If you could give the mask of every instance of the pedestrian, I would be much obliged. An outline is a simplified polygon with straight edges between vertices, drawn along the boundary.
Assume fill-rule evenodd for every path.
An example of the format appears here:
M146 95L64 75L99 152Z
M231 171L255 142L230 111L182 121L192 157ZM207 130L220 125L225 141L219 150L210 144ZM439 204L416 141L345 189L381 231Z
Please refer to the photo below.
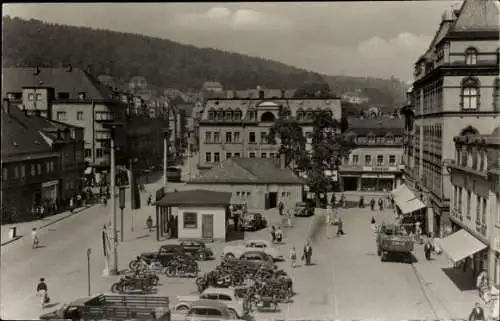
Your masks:
M331 202L332 207L335 207L336 205L336 198L335 193L332 193Z
M281 217L284 213L283 214L284 209L284 205L282 201L280 201L278 205L279 214Z
M50 302L50 299L48 295L48 288L44 278L40 278L40 280L37 286L37 295L40 296L41 300L40 302L41 304L41 308L44 309L46 304Z
M382 198L379 198L378 200L379 210L382 211L384 207L383 205L383 201Z
M311 264L312 252L312 248L309 241L307 241L304 247L302 258L303 261L304 259L306 263L304 264L309 265Z
M296 266L296 261L297 257L295 247L292 247L290 250L289 255L292 269L293 268L297 267Z
M82 196L79 192L76 197L77 201L77 206L80 207L82 206Z
M469 316L469 321L484 321L486 320L483 308L482 308L478 302L476 302L474 307Z
M343 221L341 217L338 217L337 222L337 236L343 235L345 234L343 230Z
M276 241L276 231L275 226L271 226L270 234L271 234L272 243L274 244Z
M432 245L430 241L428 240L427 239L424 245L424 251L426 260L431 260Z
M33 249L37 248L39 243L39 239L37 235L37 228L32 228L32 247Z
M376 221L374 217L375 216L372 216L371 221L371 227L374 232L376 231Z
M376 203L374 198L372 198L370 202L370 206L372 211L374 211L375 207L375 203Z
M152 204L152 195L150 194L148 195L147 204L148 206Z
M421 223L417 221L415 224L415 231L416 241L420 244L422 244L422 229L420 224Z
M360 208L364 208L365 207L364 196L360 196L358 207Z
M281 230L279 226L278 226L275 232L276 237L276 241L279 245L282 242L283 236L282 230Z
M292 215L290 210L287 210L286 215L287 213L287 220L288 226L289 228L293 227L292 222Z
M151 215L150 217L149 215L146 221L146 225L148 229L149 232L152 232L153 222Z
M74 199L72 196L69 201L70 212L71 214L74 210L75 205L74 203Z
M342 207L345 208L346 206L346 199L344 194L342 192L341 196L340 201Z
M476 286L480 298L483 298L485 293L487 292L488 284L488 278L487 273L485 269L482 269L482 270L477 277Z

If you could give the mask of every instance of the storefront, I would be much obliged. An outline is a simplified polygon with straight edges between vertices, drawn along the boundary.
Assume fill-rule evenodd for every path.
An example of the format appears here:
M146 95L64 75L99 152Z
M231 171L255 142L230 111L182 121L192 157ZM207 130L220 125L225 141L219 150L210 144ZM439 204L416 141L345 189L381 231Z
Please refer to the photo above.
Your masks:
M41 194L43 203L44 202L53 203L58 199L59 193L58 195L59 187L59 180L54 180L42 183L42 192Z
M377 173L370 172L372 173L340 173L340 186L342 191L353 191L376 192L392 191L397 185L397 181L401 181L397 176L397 174Z

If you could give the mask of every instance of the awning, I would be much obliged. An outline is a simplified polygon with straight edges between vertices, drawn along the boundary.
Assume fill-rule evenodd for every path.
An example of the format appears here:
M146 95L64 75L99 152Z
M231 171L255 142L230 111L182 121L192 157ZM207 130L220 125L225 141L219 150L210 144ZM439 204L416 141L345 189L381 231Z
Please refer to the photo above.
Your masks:
M399 204L398 205L400 209L403 214L408 214L423 208L427 206L419 199L417 197L406 202L403 202Z
M487 246L475 237L468 232L466 230L462 229L450 235L439 241L439 244L441 248L449 257L455 263L469 256L474 254L487 248Z
M394 200L398 205L401 203L406 202L410 200L415 198L415 196L413 192L404 184L396 188L395 190L391 191L391 194Z

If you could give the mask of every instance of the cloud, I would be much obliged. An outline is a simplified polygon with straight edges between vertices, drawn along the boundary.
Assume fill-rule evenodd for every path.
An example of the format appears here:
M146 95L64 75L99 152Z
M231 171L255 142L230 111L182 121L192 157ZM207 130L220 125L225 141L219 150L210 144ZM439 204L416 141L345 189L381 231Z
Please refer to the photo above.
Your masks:
M199 13L188 13L180 15L172 21L172 25L189 29L204 30L222 29L227 28L237 31L254 30L259 30L271 28L278 29L286 29L292 26L291 22L283 17L276 14L271 15L256 10L245 8L237 9L233 11L226 7L221 7L217 6L211 8L205 12Z

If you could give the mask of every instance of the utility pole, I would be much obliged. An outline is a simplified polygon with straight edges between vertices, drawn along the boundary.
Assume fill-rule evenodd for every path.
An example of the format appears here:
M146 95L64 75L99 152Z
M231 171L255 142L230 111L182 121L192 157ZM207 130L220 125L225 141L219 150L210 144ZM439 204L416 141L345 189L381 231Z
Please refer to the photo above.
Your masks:
M168 159L168 136L169 130L170 129L166 128L162 130L164 137L164 144L163 167L164 189L165 193L167 191L168 179L167 175Z

